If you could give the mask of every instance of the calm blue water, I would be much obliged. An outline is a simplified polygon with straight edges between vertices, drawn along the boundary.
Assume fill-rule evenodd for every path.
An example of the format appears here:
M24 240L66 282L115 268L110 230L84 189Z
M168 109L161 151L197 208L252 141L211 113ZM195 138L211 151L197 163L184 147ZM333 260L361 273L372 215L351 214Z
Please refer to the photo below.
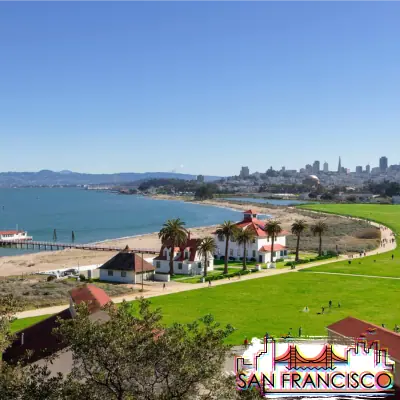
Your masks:
M229 197L224 199L227 199L225 200L241 201L246 202L261 203L265 203L273 205L287 206L292 205L304 204L308 203L307 201L293 200L270 199L260 198L256 198L236 197Z
M53 241L53 230L57 229L57 238L59 242L71 242L71 231L75 232L75 243L87 243L109 239L136 235L158 231L163 223L170 218L180 218L186 222L187 227L203 226L217 224L229 219L236 221L241 219L241 213L232 210L175 201L155 200L145 197L130 195L120 195L108 192L101 192L70 188L28 188L24 189L0 189L0 230L15 229L17 223L19 229L27 230L34 240ZM0 248L0 256L16 254L23 254L21 250Z

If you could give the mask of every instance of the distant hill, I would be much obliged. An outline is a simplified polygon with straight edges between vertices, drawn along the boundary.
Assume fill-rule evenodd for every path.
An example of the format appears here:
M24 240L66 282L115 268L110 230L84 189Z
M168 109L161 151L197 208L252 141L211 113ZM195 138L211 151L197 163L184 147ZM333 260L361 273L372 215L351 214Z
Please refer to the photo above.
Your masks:
M47 170L43 170L38 172L0 172L0 187L42 186L67 185L111 184L119 184L154 178L172 178L186 180L196 179L196 175L184 174L169 172L126 173L104 174L91 174L79 173L66 170L58 172ZM205 176L205 181L209 182L221 179L221 177L213 176Z

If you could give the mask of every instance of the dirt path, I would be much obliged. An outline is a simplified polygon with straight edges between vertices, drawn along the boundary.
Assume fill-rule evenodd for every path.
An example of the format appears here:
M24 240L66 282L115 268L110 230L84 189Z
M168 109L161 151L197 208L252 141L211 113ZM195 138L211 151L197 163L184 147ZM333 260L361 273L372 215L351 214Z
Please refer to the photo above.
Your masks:
M346 260L348 257L343 255L339 257L297 266L294 271L288 268L280 269L272 269L264 270L254 273L249 274L239 278L218 280L212 282L211 287L234 283L242 281L287 273L295 273L303 269L310 268L316 266L332 263L342 260ZM209 283L200 283L196 284L184 283L170 281L164 290L162 282L149 282L144 285L145 291L141 293L142 297L147 298L192 290L201 289L209 286ZM392 231L383 225L371 222L371 225L381 228L381 239L387 239L387 243L384 248L382 245L378 250L374 250L366 253L368 256L391 251L396 248L396 241L393 243L389 242L392 237ZM24 318L52 314L58 313L68 307L68 305L62 305L31 310L20 312L16 314L16 318ZM112 298L114 303L120 303L124 300L129 301L133 301L139 297L137 293L135 294ZM141 286L136 284L136 289L140 290ZM337 273L337 275L350 275L352 274L341 274ZM366 275L353 275L367 277ZM391 278L395 280L400 278ZM375 277L378 278L385 278L383 277ZM357 218L352 218L356 220Z

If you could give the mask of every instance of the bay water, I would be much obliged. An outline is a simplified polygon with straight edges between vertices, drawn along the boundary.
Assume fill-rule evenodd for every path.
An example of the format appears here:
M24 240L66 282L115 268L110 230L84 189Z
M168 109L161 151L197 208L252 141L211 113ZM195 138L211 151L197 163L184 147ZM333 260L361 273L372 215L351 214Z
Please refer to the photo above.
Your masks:
M53 241L53 233L56 228L57 242L70 243L74 231L76 243L89 243L124 237L133 236L159 231L162 225L167 219L180 218L185 222L188 228L218 224L226 220L238 221L243 217L241 213L230 209L171 200L157 200L147 197L132 195L122 195L115 193L103 191L86 190L78 188L15 188L13 189L0 189L0 230L12 230L17 229L26 230L33 240L44 241ZM19 254L26 252L26 250L0 248L0 256Z

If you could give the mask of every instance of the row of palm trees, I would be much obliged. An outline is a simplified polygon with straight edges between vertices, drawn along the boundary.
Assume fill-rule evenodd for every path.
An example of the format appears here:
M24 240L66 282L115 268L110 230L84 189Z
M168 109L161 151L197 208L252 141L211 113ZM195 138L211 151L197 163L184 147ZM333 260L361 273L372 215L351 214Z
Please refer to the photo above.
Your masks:
M243 246L243 270L247 269L247 245L252 242L255 237L255 231L251 228L243 229L239 229L235 223L231 221L226 221L217 228L216 233L220 239L225 240L224 274L228 274L229 247L229 243L233 238L239 245ZM179 218L166 221L159 233L159 237L164 245L167 244L171 247L171 256L169 262L170 276L174 275L173 262L173 250L185 244L188 238L188 232L183 221ZM207 276L207 270L209 259L216 251L216 245L215 240L210 236L200 239L197 247L200 255L204 260L204 276ZM274 260L274 245L276 239L282 231L281 224L277 221L272 220L267 222L264 228L267 235L271 240L271 253L270 260L272 264ZM295 261L299 261L299 251L301 235L308 229L306 222L300 219L295 221L291 227L291 233L297 237ZM310 227L312 233L319 236L319 255L322 256L322 235L327 231L327 225L322 221L320 221Z
M299 261L299 256L300 238L303 233L308 229L308 226L304 220L300 219L295 220L291 227L291 233L297 237L295 257L295 261ZM323 234L327 231L328 227L324 221L319 221L310 227L310 229L314 236L319 236L319 240L318 255L321 256L322 254L322 238Z

